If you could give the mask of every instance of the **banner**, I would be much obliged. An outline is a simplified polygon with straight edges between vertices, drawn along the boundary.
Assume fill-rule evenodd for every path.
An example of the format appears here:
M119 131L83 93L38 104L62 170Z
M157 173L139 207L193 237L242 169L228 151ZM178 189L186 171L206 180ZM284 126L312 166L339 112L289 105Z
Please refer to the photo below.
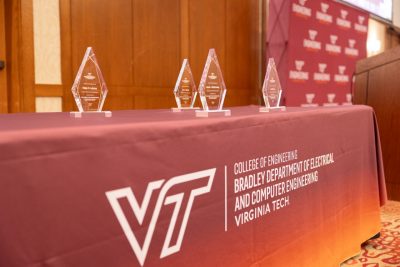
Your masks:
M288 25L278 24L283 28L287 27L287 40L285 40L285 53L278 54L269 48L267 50L267 57L281 57L280 63L284 66L278 69L284 85L284 97L286 106L314 106L321 105L330 106L351 104L351 91L352 77L358 60L366 57L366 44L368 28L368 14L336 2L328 0L321 1L291 0L289 5L282 4L282 9L270 8L270 12L289 12ZM283 34L274 34L274 30L270 27L271 32L268 36L268 45L273 44L275 39L282 39ZM280 15L275 14L269 19L279 19ZM269 25L274 25L274 21L270 21ZM272 6L274 1L270 1Z

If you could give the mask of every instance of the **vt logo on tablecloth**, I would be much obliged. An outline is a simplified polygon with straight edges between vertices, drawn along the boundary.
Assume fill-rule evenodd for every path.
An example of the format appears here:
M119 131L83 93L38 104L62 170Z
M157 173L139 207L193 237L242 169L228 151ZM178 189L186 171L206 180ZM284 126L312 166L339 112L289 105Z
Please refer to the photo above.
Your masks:
M174 208L161 252L160 259L180 251L180 250L194 200L196 197L210 192L215 174L216 168L205 170L173 177L166 182L164 179L151 182L148 185L140 206L134 194L130 187L123 188L106 192L108 200L140 264L143 266L146 258L155 229L162 207L166 205L175 204ZM154 191L159 189L159 193L157 199L143 244L140 245L121 207L120 200L126 198L133 211L134 214L140 225L142 225L151 199L152 199ZM168 195L170 189L177 185L193 182L198 182L203 181L202 186L191 190L186 207L182 207L182 203L184 198L184 192ZM178 217L181 208L185 209L182 222L178 223L180 227L177 241L175 245L171 245L171 239L174 232Z

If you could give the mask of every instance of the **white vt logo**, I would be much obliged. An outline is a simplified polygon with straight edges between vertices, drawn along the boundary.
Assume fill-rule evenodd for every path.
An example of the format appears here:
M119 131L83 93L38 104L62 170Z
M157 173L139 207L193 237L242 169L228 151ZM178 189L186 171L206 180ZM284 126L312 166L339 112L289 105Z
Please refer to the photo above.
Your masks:
M359 24L363 24L363 23L365 19L366 18L362 16L358 16L358 20Z
M320 63L318 64L320 73L324 73L326 69L327 65L328 64L322 63Z
M318 33L316 30L311 30L307 31L309 32L309 38L314 41Z
M354 48L356 41L354 39L350 39L348 40L349 46L350 48Z
M148 252L149 248L162 207L166 205L175 204L174 208L163 246L161 252L160 258L163 258L179 251L181 247L189 217L195 197L205 194L210 192L215 174L216 168L205 170L174 177L167 181L163 180L154 181L149 183L140 206L134 194L130 187L123 188L106 192L106 195L111 206L140 264L143 266ZM140 225L142 225L150 200L152 199L153 193L156 189L160 189L144 241L142 245L139 244L135 235L121 207L119 200L125 198L127 199ZM176 244L171 245L171 239L174 232L178 217L184 197L184 192L178 193L171 195L167 195L170 189L177 185L204 180L205 184L200 187L191 190L187 204L184 208L184 213L182 222L178 223L180 226Z
M336 42L338 38L338 36L334 35L330 35L330 38L331 44L336 44Z
M304 6L307 0L299 0L299 3L303 6Z
M295 62L295 66L298 71L301 71L305 63L306 62L302 61L296 60Z
M339 66L338 67L339 73L342 75L344 75L345 69L346 71L346 66L341 65Z
M348 11L344 10L342 10L340 11L342 19L346 19L347 15L348 15Z
M328 7L329 9L329 4L323 3L321 3L321 11L322 9L323 13L327 13Z

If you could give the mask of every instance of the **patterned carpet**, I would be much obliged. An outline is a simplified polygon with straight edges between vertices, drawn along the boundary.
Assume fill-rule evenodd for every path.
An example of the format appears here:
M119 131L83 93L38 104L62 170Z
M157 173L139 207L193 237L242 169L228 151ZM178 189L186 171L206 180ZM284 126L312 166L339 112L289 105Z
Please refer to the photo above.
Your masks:
M400 267L400 202L390 201L382 208L381 215L382 223L383 227L380 238L368 241L363 244L361 254L344 262L340 267L394 267L392 266Z

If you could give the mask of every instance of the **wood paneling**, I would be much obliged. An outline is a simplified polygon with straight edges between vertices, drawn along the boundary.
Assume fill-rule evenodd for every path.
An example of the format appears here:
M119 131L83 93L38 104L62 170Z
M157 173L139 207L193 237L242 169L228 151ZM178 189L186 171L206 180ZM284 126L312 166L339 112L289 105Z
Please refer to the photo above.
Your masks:
M251 17L251 5L243 5L243 0L230 0L226 2L227 6L226 19L226 54L225 58L226 66L225 78L227 87L233 90L248 90L249 85L251 82L251 49L249 49L251 46L251 20L248 19ZM248 66L248 68L243 68L243 66Z
M34 63L33 20L33 1L28 1L20 0L20 25L18 49L19 55L18 59L22 61L19 66L19 70L20 84L21 82L19 101L21 107L19 111L26 112L35 112L34 72Z
M354 103L361 103L366 104L367 102L367 98L368 78L368 72L363 72L365 73L361 73L355 76L354 97Z
M386 65L384 67L372 69L369 73L369 79L367 104L374 107L378 120L381 137L382 149L384 157L386 178L388 182L400 184L400 167L399 163L400 159L400 142L398 138L400 135L400 93L399 89L400 79L398 72L400 68L400 60ZM400 200L400 191L398 194L398 200Z
M359 74L365 72L367 72L372 69L381 67L391 62L395 61L400 60L400 52L399 54L400 47L396 47L378 55L362 60L358 61L356 67L356 73Z
M374 108L377 118L379 126L386 179L389 199L396 200L400 200L400 168L400 142L398 136L400 136L400 89L399 91L400 77L398 74L400 67L400 46L392 50L371 58L365 59L357 63L355 102L358 104L366 104Z
M64 94L62 85L57 85L39 84L35 84L35 95L38 97L62 97Z
M5 15L6 37L6 44L7 60L6 64L7 70L8 112L18 112L22 110L22 102L20 99L22 94L21 91L21 82L22 78L20 67L21 69L20 50L20 42L21 44L20 31L21 18L20 13L20 1L5 0Z
M93 47L95 53L103 74L109 86L113 85L118 86L132 84L132 46L133 42L132 37L132 8L131 1L127 0L110 1L108 0L71 0L71 16L72 56L72 67L75 73L79 67L86 49L89 46Z
M392 200L395 200L399 201L399 197L398 197L400 190L400 184L398 183L394 183L387 181L386 184L388 196L388 198Z
M7 68L2 69L4 70L0 70L0 113L7 113L8 111L8 104L7 87L8 89L7 80ZM4 0L0 0L0 60L7 62L6 54L5 23L5 9Z
M225 1L204 0L200 1L190 1L189 7L190 27L190 54L189 59L191 64L194 77L196 83L199 83L210 47L211 48L215 48L219 63L221 67L225 80L226 84L229 84L226 79L225 56L225 52L226 44L225 40L226 26L226 8Z
M385 38L385 50L388 50L400 45L400 32L392 27L390 26L388 26L386 31Z
M33 10L32 1L14 0L4 0L5 16L5 22L6 54L7 60L6 64L7 70L7 87L8 112L35 112L34 77L33 36Z
M93 47L110 91L104 109L122 109L169 108L176 105L172 92L183 59L188 57L193 71L195 82L199 83L209 49L215 47L228 89L226 105L243 105L250 104L251 95L255 92L253 78L260 71L257 61L262 49L254 49L256 40L253 35L261 35L258 26L253 20L260 15L258 1L226 0L217 1L211 0L153 0L149 1L137 0L89 0L85 1L75 0L60 0L61 15L63 83L65 98L64 110L69 110L74 106L70 92L70 88L87 46Z
M134 57L134 81L136 86L159 87L172 87L175 83L176 76L179 71L180 59L180 0L156 0L148 1L136 0L134 7L134 47L133 51Z

